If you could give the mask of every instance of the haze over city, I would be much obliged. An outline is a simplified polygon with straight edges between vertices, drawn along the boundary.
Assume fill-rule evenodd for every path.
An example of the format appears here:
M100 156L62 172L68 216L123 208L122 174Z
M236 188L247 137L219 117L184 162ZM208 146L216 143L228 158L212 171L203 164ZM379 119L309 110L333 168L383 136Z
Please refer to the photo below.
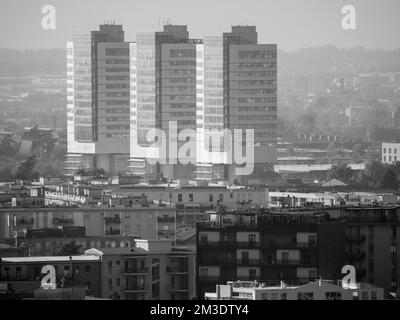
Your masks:
M183 0L161 1L152 0L140 1L114 0L116 1L94 0L81 1L39 0L24 1L20 0L2 0L0 15L0 29L2 33L1 48L36 49L65 48L65 42L70 39L73 31L92 30L99 24L111 20L124 25L127 41L135 41L137 32L161 30L163 24L169 22L173 24L187 24L193 37L201 38L204 33L216 33L228 30L231 25L257 25L260 43L277 43L279 49L290 51L306 47L332 44L339 47L355 47L360 46L370 49L383 49L392 50L400 47L398 33L400 26L399 12L400 4L399 0L353 0L349 1L339 0L311 0L305 1L291 0L271 1L250 0L246 1L230 0L218 0L191 1ZM41 8L47 4L56 6L57 24L55 31L46 31L41 28ZM343 30L341 26L342 13L341 8L348 3L356 8L357 30Z

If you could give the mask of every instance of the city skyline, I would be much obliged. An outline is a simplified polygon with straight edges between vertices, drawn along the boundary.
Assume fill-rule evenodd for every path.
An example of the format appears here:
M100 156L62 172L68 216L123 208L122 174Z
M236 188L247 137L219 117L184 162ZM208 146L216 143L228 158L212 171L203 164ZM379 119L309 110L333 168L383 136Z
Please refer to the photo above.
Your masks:
M304 3L288 0L278 2L266 1L261 4L255 0L250 0L244 8L241 3L221 1L217 3L203 2L199 4L188 1L175 0L167 4L153 0L145 3L130 3L120 0L109 3L101 1L94 6L92 1L79 2L75 1L63 2L55 0L49 1L37 0L26 2L21 7L21 1L13 1L5 0L2 5L4 15L0 21L1 30L9 30L2 39L3 47L18 49L36 49L65 48L65 43L73 32L83 30L91 30L97 25L106 21L113 21L126 27L126 41L135 41L135 34L147 30L160 30L163 24L188 24L193 38L201 38L205 33L221 32L231 25L257 25L261 43L278 43L278 48L287 51L294 51L301 48L333 44L339 47L355 47L360 46L370 49L380 49L391 50L399 48L396 32L400 26L397 14L400 4L394 0L387 0L379 2L369 0L365 1L355 0L347 2L341 0L325 2L315 0ZM44 15L40 12L45 5L53 5L56 10L56 29L48 31L41 28L41 21ZM341 12L342 7L349 4L356 8L356 30L344 30L341 25L341 21L344 16ZM202 23L207 15L207 24ZM229 15L223 14L229 10Z

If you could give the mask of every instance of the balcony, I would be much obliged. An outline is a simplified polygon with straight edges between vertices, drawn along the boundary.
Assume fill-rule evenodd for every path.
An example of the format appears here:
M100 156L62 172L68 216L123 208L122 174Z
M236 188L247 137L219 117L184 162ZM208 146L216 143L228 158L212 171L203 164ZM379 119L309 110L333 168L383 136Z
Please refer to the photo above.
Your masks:
M259 265L261 263L260 260L261 259L238 259L237 261L237 265Z
M53 219L53 224L73 224L74 222L75 221L71 218L65 218L61 217L61 218L56 217L54 218Z
M239 248L257 248L261 247L259 242L250 241L246 241L238 242L234 240L230 241L224 240L223 241L205 242L199 242L199 247L216 248L230 248L234 249Z
M168 285L167 288L168 291L181 291L185 292L188 291L188 286L177 285L173 286L172 285Z
M128 275L143 274L148 274L149 272L149 268L127 268L122 271L123 276L124 275Z
M158 219L157 219L159 223L174 223L175 221L175 217L158 217Z
M124 292L128 292L143 291L147 291L149 290L149 286L147 285L126 285L123 289Z
M220 283L221 281L221 277L219 276L199 276L199 282L214 283Z
M258 248L260 247L260 243L259 242L251 241L245 241L241 242L236 242L237 248Z
M121 234L120 231L121 230L115 229L113 230L107 230L105 231L105 235L119 235Z
M187 267L167 267L167 273L188 273L188 271Z
M365 235L350 235L346 236L346 241L350 243L360 243L365 242L366 238Z
M366 256L365 252L347 252L346 255L346 260L349 261L360 261L365 259L366 257Z
M104 217L106 225L107 224L120 224L121 222L121 218L119 216L116 216L112 217Z
M19 225L33 225L34 223L34 219L32 218L19 218L21 219L16 219L16 224Z
M272 264L284 266L291 265L300 265L300 260L296 260L282 259L284 260L278 259L280 260L276 260L272 262Z

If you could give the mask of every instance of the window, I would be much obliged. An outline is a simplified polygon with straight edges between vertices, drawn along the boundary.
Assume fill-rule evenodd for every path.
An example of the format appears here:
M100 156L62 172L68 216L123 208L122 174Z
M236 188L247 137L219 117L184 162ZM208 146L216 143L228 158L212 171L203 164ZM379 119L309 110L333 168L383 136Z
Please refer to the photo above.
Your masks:
M248 235L249 239L249 245L251 246L255 246L256 244L256 234L250 234Z
M193 202L194 201L194 197L192 193L190 194L189 195L189 202Z
M342 297L340 292L326 292L325 295L325 299L328 300L341 300Z
M207 244L208 242L208 235L203 234L201 235L200 236L200 242L203 244Z
M375 291L371 291L371 300L377 300L377 292Z
M219 194L219 201L222 202L223 202L223 194Z
M249 277L250 281L252 279L256 279L257 277L257 270L255 269L249 269Z
M182 194L178 194L178 202L182 202Z
M271 300L278 300L278 293L271 293Z
M281 300L287 300L287 293L281 293L280 301Z
M368 298L368 291L362 291L361 296L362 300L368 300L369 296Z
M314 298L314 296L312 292L298 292L297 295L298 300L313 300Z
M201 277L207 277L208 275L208 269L206 268L202 268L201 267L200 272Z
M209 194L209 202L213 202L213 194Z
M111 290L112 288L112 278L109 278L108 281L108 285Z
M120 286L120 278L116 278L116 285L119 286Z
M91 273L91 265L85 265L85 273Z

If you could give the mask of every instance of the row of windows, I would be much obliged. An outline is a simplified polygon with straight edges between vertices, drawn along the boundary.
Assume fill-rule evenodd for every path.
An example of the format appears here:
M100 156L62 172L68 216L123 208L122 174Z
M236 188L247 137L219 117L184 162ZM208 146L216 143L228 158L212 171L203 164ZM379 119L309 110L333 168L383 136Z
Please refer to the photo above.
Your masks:
M397 154L397 148L393 148L393 153L396 154ZM392 148L388 148L388 152L390 155L392 152ZM383 154L384 152L385 154L387 149L385 147L383 150Z
M129 56L129 48L106 48L105 53L109 56Z
M192 49L174 49L170 50L170 57L196 57L196 50Z
M249 59L266 58L275 58L277 57L277 53L276 51L260 50L247 50L245 51L239 51L238 54L239 58L244 59L251 58Z
M393 156L393 160L392 161L392 156L388 156L387 158L385 154L383 157L383 161L386 162L388 158L388 160L389 162L393 162L391 161L397 162L397 156Z

